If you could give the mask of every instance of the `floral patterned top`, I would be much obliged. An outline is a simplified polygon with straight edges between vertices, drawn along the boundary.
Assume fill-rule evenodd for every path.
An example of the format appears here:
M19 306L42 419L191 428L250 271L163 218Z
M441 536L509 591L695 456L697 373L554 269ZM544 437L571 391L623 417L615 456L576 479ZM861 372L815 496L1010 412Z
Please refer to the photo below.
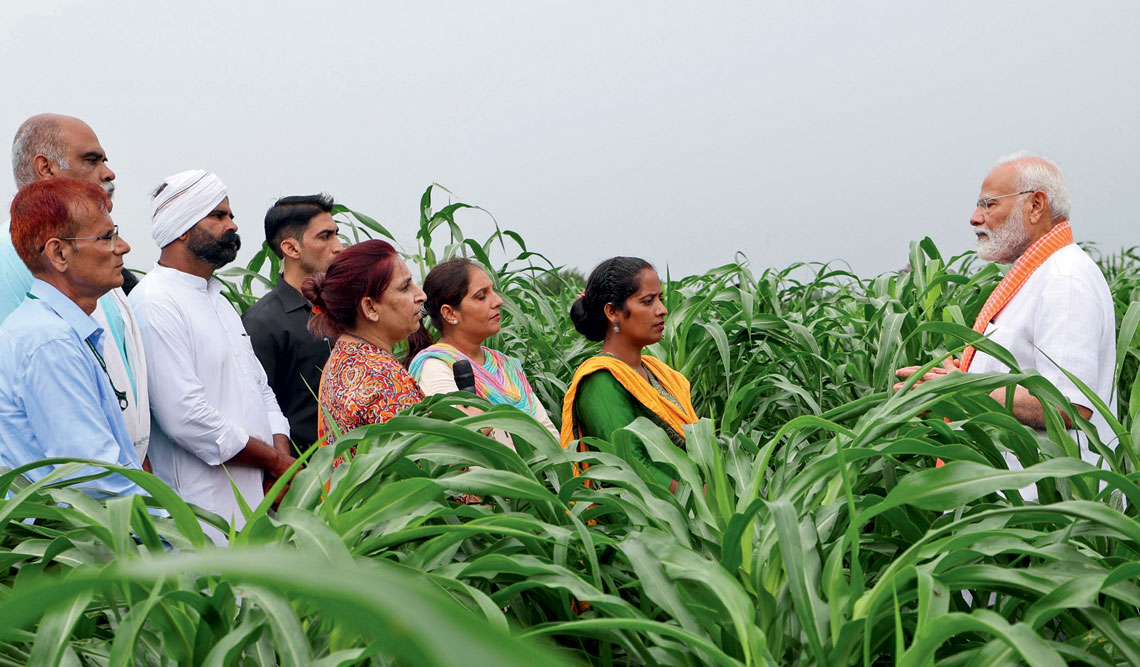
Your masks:
M318 439L323 438L322 445L334 444L336 435L328 423L326 413L332 417L340 431L344 433L364 425L386 422L402 410L423 400L424 394L413 378L391 353L347 333L338 339L325 365L319 388L319 401L321 408L318 420ZM334 467L344 463L346 457L338 456L334 461ZM348 456L356 454L354 447Z

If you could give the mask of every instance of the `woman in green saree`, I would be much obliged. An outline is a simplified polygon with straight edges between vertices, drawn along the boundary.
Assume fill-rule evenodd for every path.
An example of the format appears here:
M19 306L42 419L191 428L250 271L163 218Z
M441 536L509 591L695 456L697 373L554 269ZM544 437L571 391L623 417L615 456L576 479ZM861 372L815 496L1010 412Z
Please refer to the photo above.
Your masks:
M643 354L643 348L662 339L667 311L663 304L660 279L650 264L640 258L614 257L601 263L592 271L583 295L572 305L571 316L577 330L590 340L603 342L600 354L588 359L577 369L564 399L561 435L562 446L567 447L577 438L588 435L611 441L613 432L628 425L639 416L646 417L664 429L674 444L683 449L685 445L684 426L698 420L691 402L688 379L656 358ZM626 455L642 461L657 482L675 491L677 484L668 468L654 463L639 442Z

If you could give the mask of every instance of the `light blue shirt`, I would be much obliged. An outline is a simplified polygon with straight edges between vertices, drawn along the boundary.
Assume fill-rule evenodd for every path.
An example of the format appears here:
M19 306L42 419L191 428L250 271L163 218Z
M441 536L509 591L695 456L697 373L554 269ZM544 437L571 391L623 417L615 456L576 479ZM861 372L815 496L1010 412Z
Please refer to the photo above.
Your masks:
M10 223L2 222L3 226L0 230L0 323L23 301L32 281L32 276L14 249L10 234Z
M52 285L37 279L31 282L30 296L0 326L0 463L13 468L48 457L75 457L92 459L138 469L142 469L108 376L87 343L88 339L102 355L104 334L93 319ZM85 483L82 488L97 497L145 492L118 473ZM53 467L47 466L28 471L25 476L34 481L46 476ZM77 477L96 473L101 470L89 467L77 473Z
M0 323L22 303L32 284L33 277L15 250L10 233L10 222L6 222L0 232ZM114 341L116 352L122 358L135 400L137 400L137 388L132 365L129 361L126 349L124 320L118 304L108 294L98 301L110 328L109 332Z

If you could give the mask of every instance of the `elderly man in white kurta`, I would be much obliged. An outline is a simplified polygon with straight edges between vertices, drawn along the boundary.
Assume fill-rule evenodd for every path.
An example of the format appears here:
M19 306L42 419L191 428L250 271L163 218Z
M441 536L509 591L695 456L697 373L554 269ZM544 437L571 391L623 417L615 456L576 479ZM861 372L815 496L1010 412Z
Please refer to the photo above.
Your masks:
M150 451L154 472L176 490L183 499L218 514L240 528L245 523L230 481L251 508L264 499L263 482L282 476L294 461L289 452L289 423L280 410L235 309L221 294L222 285L211 274L234 259L240 245L225 186L216 175L196 169L168 177L155 193L152 208L152 235L162 252L158 263L129 295L145 342L151 391L150 398L154 422ZM219 543L223 538L217 531L206 530Z
M976 237L979 258L1013 265L985 304L973 327L1007 349L1023 369L1035 369L1055 385L1085 419L1093 423L1102 442L1112 448L1116 440L1103 417L1092 409L1092 403L1060 369L1068 371L1085 384L1114 411L1115 321L1112 297L1103 274L1091 258L1075 244L1069 221L1070 197L1061 170L1052 162L1022 152L1000 159L984 181L971 221ZM950 361L945 369L935 369L923 381L957 370L979 373L1009 371L1006 366L989 355L967 347L960 361ZM1039 430L1046 426L1042 404L1022 387L1017 387L1011 409L1017 420ZM1096 465L1101 457L1079 436L1082 458ZM1005 454L1010 469L1021 468L1013 454ZM897 372L900 378L909 377L918 367L907 367ZM1005 403L1005 388L993 392L994 399ZM1067 426L1072 426L1068 417L1062 414Z

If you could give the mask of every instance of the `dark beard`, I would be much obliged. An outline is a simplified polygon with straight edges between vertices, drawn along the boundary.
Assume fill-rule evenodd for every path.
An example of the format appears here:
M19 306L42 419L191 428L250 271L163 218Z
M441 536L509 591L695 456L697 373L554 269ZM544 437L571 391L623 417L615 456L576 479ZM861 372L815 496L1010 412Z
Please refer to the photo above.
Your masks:
M212 237L206 232L194 226L190 231L187 241L187 247L197 258L205 262L215 269L219 269L234 260L241 245L240 237L235 230L229 230L216 238Z

